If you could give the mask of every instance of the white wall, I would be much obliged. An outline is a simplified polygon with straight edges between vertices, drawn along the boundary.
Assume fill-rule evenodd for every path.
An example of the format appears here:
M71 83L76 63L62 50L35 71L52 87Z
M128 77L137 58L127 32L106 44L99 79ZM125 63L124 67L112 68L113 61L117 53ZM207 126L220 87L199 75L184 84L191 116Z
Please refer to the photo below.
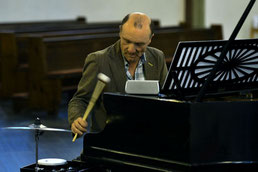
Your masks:
M0 23L4 22L21 21L41 20L58 19L72 19L78 16L86 16L89 22L100 21L119 21L127 14L134 11L140 11L148 14L151 18L160 19L162 25L176 25L184 19L184 0L0 0Z
M223 25L224 35L224 39L229 39L230 36L238 22L248 4L250 0L206 0L205 3L205 20L206 26L210 26L210 24L215 23L221 24ZM238 39L243 39L250 38L250 29L252 25L253 16L258 14L258 3L256 2L253 7L242 27L240 31L237 36Z
M89 22L106 21L119 21L127 14L134 11L139 11L147 13L151 18L160 19L162 25L175 25L184 20L184 0L0 0L0 23L4 22L40 20L73 19L79 16L86 16ZM209 27L211 24L216 23L223 25L224 34L224 38L228 39L233 30L250 0L205 0L205 26ZM258 14L258 3L256 3L236 38L249 38L251 23L252 25L252 17L254 14Z

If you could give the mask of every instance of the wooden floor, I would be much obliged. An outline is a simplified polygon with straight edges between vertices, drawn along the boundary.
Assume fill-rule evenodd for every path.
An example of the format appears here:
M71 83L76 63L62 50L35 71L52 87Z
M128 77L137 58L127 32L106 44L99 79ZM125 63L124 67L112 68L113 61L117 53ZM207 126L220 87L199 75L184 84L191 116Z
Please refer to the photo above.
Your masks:
M64 94L64 100L61 105L57 116L49 116L46 112L42 111L27 109L25 108L18 112L13 111L13 103L9 100L4 100L0 99L0 167L0 172L18 172L23 167L35 163L35 142L34 131L30 130L11 130L1 129L4 127L8 127L12 126L19 127L25 127L33 123L36 117L40 118L42 123L48 127L54 128L69 129L69 126L67 120L67 98ZM42 134L39 139L39 159L48 158L63 158L61 159L71 160L79 156L82 149L82 144L83 138L77 139L75 143L72 142L72 137L71 133L61 132L52 132L49 131Z

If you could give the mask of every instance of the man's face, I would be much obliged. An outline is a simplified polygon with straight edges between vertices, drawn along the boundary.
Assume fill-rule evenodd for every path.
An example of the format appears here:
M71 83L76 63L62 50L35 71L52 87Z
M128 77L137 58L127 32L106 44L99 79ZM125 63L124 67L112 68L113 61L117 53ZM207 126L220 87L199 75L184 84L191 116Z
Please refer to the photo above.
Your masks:
M150 29L137 29L133 27L127 26L123 26L123 27L120 33L121 45L121 47L122 53L129 63L138 63L138 62L140 58L146 50L147 47L150 43L151 42Z

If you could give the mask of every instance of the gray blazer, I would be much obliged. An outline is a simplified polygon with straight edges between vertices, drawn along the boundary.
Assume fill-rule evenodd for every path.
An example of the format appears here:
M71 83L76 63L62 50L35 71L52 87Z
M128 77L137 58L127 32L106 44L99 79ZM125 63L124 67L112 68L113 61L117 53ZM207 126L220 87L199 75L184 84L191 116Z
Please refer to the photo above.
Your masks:
M104 92L116 92L125 93L125 84L127 79L125 70L124 61L121 53L120 44L120 39L116 43L110 46L103 50L92 53L87 56L83 70L82 77L78 85L77 91L72 98L69 103L68 108L68 119L70 126L74 120L83 115L86 108L89 102L94 89L97 82L97 75L101 72L111 78L111 82L105 87ZM165 62L165 58L163 52L155 48L148 47L145 53L146 59L144 66L144 74L146 80L159 80L161 85L163 84L167 73L167 67ZM106 112L102 100L101 96L96 103L91 113L91 117L87 119L88 123L91 124L90 131L94 132L103 130L105 126L106 120Z

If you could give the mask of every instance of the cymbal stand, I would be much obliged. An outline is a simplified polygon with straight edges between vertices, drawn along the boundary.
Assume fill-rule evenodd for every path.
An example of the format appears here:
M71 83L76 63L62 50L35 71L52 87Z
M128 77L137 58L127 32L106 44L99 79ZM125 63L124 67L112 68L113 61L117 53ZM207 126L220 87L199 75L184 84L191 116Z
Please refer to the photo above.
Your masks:
M38 161L38 148L39 140L39 136L43 134L43 132L37 129L35 131L35 157L36 161L35 165L36 163L35 168L35 172L37 172L41 170L43 169L39 168ZM34 123L36 125L34 126L38 126L38 128L41 124L41 122L39 118L37 117Z

